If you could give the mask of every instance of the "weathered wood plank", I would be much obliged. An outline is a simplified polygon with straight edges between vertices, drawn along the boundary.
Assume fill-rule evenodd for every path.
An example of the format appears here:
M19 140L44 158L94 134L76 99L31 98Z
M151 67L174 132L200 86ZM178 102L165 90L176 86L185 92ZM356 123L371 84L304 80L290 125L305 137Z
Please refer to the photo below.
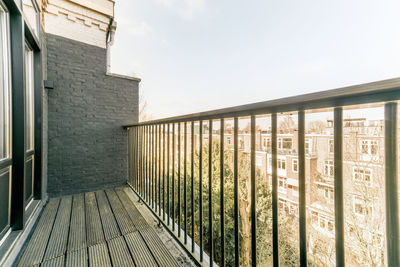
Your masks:
M125 236L126 242L131 253L136 266L143 266L156 267L158 266L153 256L146 245L139 232L137 231L133 233L130 233Z
M118 237L107 241L109 247L109 251L111 256L113 266L116 267L134 266L134 263L131 257L131 256L124 239L121 235ZM139 266L141 265L136 265Z
M86 238L85 215L84 196L82 193L78 195L74 195L73 198L72 212L71 217L69 238L67 251L72 251L79 250L86 247Z
M46 260L58 257L64 254L66 250L68 239L69 227L72 202L72 197L68 196L61 199L61 200L55 221L53 229L51 233L49 242L44 258Z
M113 214L104 191L96 191L96 196L100 214L104 233L106 241L107 240L114 238L121 235Z
M66 267L87 267L88 265L87 249L85 247L84 249L78 250L71 252L66 255Z
M117 194L128 214L133 222L137 230L149 228L149 226L147 222L139 211L136 207L133 201L131 201L131 200L123 189L124 188L117 188L115 190Z
M29 266L41 263L43 258L54 222L57 212L60 201L60 199L50 199L44 210L33 234L19 262L18 266Z
M112 267L111 262L109 256L108 249L106 243L99 243L99 244L89 247L89 266L93 266Z
M106 193L112 208L113 212L118 224L121 231L123 235L136 231L136 228L134 224L131 220L126 210L123 206L118 197L114 191L115 190L106 190Z
M87 244L88 246L92 246L99 243L104 242L104 239L105 240L98 208L96 198L94 192L89 192L91 193L85 193L85 198L86 220L86 224Z
M63 267L64 265L64 255L61 256L56 258L55 258L44 261L40 266L43 267Z
M173 267L179 267L179 265L175 259L153 229L151 228L145 228L147 229L143 229L139 230L144 240L160 266Z

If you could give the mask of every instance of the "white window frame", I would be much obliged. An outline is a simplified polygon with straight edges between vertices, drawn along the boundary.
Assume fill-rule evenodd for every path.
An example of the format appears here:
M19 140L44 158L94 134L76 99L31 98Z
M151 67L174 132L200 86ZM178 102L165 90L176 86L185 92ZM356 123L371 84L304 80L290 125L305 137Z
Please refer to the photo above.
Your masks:
M330 153L334 153L334 139L329 139L328 142L328 152Z
M277 161L278 169L285 170L286 170L286 160L284 159L279 159L278 157ZM285 168L282 168L283 167Z
M366 155L370 155L375 156L379 154L379 141L377 140L372 140L368 139L366 140L360 140L360 148L361 154ZM374 153L372 153L373 149L371 148L374 146L376 146L376 152ZM364 147L366 147L366 152L364 148Z
M11 128L12 130L11 119L11 73L10 50L10 44L9 21L9 13L7 9L1 0L0 1L0 11L2 14L0 17L0 26L2 29L0 32L2 34L1 38L0 49L3 50L3 57L0 61L2 73L0 74L0 78L3 80L4 84L0 85L4 90L2 93L4 98L1 105L4 109L3 119L4 128L2 134L3 136L1 141L4 145L1 152L0 157L0 161L8 159L11 157Z
M324 175L330 177L334 177L334 161L332 160L325 160L324 165ZM326 172L326 168L328 167L328 172Z
M361 183L365 183L369 186L372 186L372 178L373 172L371 168L361 167L357 166L353 166L352 171L353 182L361 184ZM370 181L365 181L366 171L370 172L369 173ZM357 177L361 176L360 177L360 178Z
M292 170L294 173L298 173L299 166L298 165L298 159L292 159ZM297 170L293 167L296 166L297 168Z
M26 113L26 126L25 124L26 130L26 151L34 150L34 139L35 117L34 109L35 105L35 99L34 94L35 90L34 77L34 65L33 50L27 42L25 42L25 52L24 56L25 64L25 81ZM31 95L27 94L31 92Z
M373 207L371 206L367 208L370 210L370 213L367 214L365 208L366 207L362 207L362 213L357 212L356 206L357 204L362 205L364 205L363 200L359 198L361 197L355 196L353 196L353 212L358 216L374 216L374 214Z

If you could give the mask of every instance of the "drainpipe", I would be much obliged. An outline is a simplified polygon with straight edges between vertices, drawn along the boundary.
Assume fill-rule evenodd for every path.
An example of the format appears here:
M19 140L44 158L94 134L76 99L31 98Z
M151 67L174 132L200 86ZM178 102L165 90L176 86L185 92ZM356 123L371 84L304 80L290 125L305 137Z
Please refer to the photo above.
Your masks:
M106 44L107 62L107 73L110 73L110 49L114 42L114 37L116 29L117 24L113 17L110 17L110 21L108 26L106 40Z

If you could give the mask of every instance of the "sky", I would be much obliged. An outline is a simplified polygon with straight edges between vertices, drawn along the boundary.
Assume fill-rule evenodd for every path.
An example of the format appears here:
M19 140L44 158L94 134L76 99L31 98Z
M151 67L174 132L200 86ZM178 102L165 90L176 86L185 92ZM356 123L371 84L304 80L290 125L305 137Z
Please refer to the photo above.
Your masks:
M115 0L115 19L118 25L111 53L111 72L142 78L139 89L143 99L147 104L146 113L153 119L161 118L281 98L396 77L400 77L400 1L396 0L274 0Z

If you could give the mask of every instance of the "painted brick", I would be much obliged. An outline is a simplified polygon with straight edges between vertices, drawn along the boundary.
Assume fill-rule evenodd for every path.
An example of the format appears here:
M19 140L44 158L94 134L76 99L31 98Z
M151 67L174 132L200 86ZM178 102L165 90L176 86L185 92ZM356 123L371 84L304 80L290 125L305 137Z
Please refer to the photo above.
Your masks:
M54 82L54 90L48 90L48 192L50 196L56 196L94 190L100 188L118 185L126 183L128 172L127 132L121 126L138 120L138 82L133 80L125 79L106 75L106 49L50 34L46 34L47 48L47 80Z

